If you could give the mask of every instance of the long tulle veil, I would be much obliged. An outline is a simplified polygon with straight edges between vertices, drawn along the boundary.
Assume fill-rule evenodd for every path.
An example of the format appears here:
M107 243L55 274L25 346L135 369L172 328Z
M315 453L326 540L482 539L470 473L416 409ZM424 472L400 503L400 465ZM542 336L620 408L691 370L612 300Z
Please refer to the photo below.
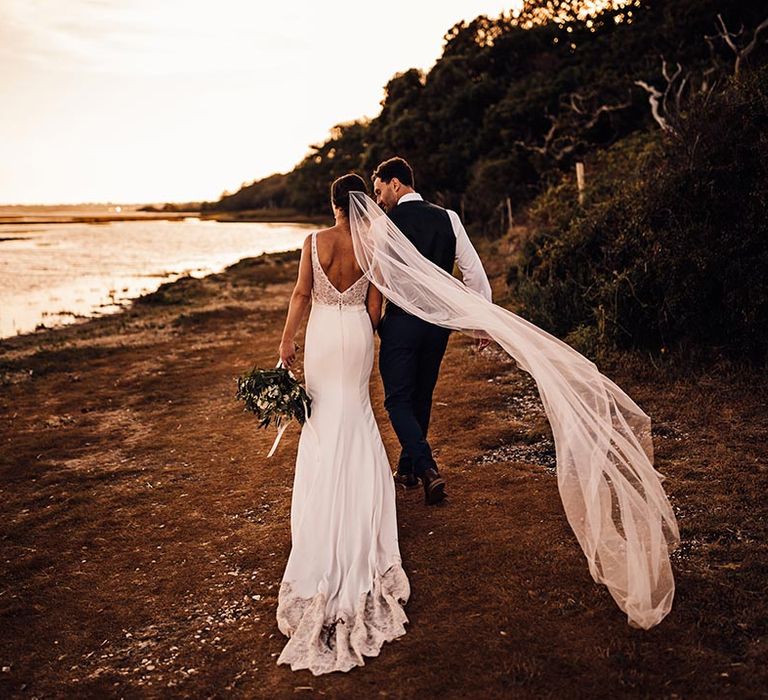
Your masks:
M647 629L659 623L670 610L674 594L674 581L668 553L680 543L675 515L661 485L662 477L654 468L650 418L619 387L599 372L595 364L561 341L513 313L490 302L421 255L371 198L359 191L350 194L350 222L356 258L364 273L383 295L404 310L431 323L475 335L487 335L497 342L535 381L553 433L556 450L558 486L566 516L586 556L593 579L606 585L619 607L626 613L630 624Z

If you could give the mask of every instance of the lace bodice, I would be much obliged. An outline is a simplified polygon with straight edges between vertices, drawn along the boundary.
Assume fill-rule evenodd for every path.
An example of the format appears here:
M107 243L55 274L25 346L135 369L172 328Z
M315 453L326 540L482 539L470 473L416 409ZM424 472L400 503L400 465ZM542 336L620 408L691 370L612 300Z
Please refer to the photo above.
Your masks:
M355 282L343 292L339 292L333 285L328 278L320 263L317 251L316 232L312 232L311 249L313 276L312 298L314 303L341 307L356 307L365 306L369 282L364 275Z

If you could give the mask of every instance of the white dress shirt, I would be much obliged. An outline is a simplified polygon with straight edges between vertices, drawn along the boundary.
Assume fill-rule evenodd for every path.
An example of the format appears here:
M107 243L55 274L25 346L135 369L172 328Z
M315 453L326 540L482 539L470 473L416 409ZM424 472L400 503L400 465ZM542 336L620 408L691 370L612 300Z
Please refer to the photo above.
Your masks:
M446 208L456 239L456 254L455 259L465 285L484 296L488 301L492 301L492 289L481 261L457 213ZM409 201L422 201L423 199L420 194L414 192L405 194L398 200L398 204Z

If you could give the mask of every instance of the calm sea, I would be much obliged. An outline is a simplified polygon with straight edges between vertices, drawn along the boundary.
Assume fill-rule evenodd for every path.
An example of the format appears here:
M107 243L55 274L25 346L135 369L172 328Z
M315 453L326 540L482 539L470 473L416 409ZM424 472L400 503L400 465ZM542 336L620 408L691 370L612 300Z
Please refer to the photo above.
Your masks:
M184 275L202 276L219 271L245 257L298 248L313 226L300 224L253 223L222 223L191 218L179 221L123 221L95 224L12 224L0 226L0 338L34 330L42 325L49 327L61 325L86 317L115 312L133 298L156 289L162 284Z

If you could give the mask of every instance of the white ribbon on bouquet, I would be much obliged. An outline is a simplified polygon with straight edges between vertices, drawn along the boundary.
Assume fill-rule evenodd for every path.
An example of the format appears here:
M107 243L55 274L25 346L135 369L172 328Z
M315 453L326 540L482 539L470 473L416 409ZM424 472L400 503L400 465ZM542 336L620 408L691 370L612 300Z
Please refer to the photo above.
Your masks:
M293 418L285 422L281 419L276 420L276 426L278 431L267 458L271 458L275 452L279 444L286 429L295 419ZM314 429L309 422L309 412L307 403L302 398L302 402L304 410L305 422L314 433ZM282 360L280 358L276 364L276 368L280 368L284 367ZM295 380L296 378L294 374L288 368L288 373L291 378Z

